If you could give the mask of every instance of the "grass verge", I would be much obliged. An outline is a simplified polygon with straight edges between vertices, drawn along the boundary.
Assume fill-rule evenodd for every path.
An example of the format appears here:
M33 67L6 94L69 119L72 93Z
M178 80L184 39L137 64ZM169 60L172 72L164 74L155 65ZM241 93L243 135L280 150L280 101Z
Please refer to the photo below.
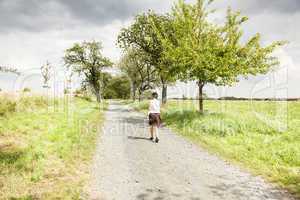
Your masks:
M95 146L96 138L103 119L103 113L99 106L95 102L91 102L76 98L74 99L64 99L52 101L48 101L40 97L27 97L15 101L11 100L7 100L8 109L4 109L4 102L2 106L3 113L0 117L0 199L4 200L11 199L20 199L24 200L37 199L81 199L84 194L84 187L89 177L89 166Z
M274 182L287 189L300 198L300 102L273 102L239 101L205 101L206 112L202 115L197 112L197 101L179 101L169 101L162 109L162 118L165 124L173 129L177 133L200 145L208 150L247 168L255 174L263 176L269 181ZM146 112L149 103L145 102L126 102L136 110Z

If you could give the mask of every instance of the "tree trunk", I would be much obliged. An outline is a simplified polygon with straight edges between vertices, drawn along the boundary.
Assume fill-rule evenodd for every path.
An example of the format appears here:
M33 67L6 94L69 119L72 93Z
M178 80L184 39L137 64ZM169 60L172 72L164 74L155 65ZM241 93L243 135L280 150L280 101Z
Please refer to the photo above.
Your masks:
M98 103L102 102L101 101L101 96L100 91L96 91L96 98Z
M162 104L166 104L167 102L167 86L168 85L164 84L162 86Z
M139 93L138 99L140 103L141 102L142 94L143 93L139 88L138 94Z
M203 91L204 83L200 81L198 82L199 96L199 112L203 114L204 113L203 98Z
M136 85L137 84L133 83L131 85L131 96L132 94L131 98L133 99L134 102L136 99L136 89L137 91Z

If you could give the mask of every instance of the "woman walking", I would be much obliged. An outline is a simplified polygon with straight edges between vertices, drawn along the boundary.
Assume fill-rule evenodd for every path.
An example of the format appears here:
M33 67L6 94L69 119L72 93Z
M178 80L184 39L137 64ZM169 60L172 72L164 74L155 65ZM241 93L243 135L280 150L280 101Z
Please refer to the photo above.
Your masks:
M157 143L159 142L159 128L161 123L160 112L160 102L158 99L158 93L154 92L152 94L152 99L150 102L149 107L149 111L148 113L149 117L150 133L151 135L150 140L152 140Z

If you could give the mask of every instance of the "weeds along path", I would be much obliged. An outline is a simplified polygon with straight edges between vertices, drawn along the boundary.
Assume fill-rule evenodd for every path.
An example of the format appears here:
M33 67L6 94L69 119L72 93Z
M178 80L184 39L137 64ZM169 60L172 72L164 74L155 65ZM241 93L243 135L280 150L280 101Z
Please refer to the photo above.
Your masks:
M94 200L98 199L105 200L109 200L113 199L118 200L160 200L165 199L216 200L220 199L225 200L262 200L266 199L279 200L284 200L293 199L286 193L265 182L259 177L255 177L244 171L222 160L180 137L174 134L169 130L165 128L161 129L160 134L161 140L159 144L156 144L147 139L149 136L146 116L136 112L129 111L127 107L112 101L106 114L106 122L104 126L103 134L99 140L92 170L92 176L90 198Z

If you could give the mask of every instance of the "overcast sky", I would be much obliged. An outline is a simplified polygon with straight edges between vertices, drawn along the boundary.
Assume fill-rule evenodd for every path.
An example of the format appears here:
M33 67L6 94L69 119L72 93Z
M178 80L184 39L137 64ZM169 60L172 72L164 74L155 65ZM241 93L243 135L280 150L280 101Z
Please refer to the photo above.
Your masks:
M30 73L38 73L36 69L48 60L59 69L62 65L63 51L74 43L92 39L102 41L104 48L104 54L116 62L120 56L120 51L115 44L118 33L122 27L128 26L132 21L135 14L151 9L160 12L168 12L175 1L169 0L74 0L51 0L47 1L35 0L0 0L0 65L9 66L14 66L21 70L26 70ZM258 32L262 33L264 43L276 40L289 40L290 44L276 52L282 62L281 67L278 71L265 76L251 77L247 80L243 80L233 88L217 88L210 86L206 87L207 92L214 96L232 95L237 96L286 96L293 97L300 96L299 84L300 76L300 4L300 0L217 0L213 6L219 10L213 18L217 21L222 21L226 9L229 5L235 10L241 10L242 14L251 17L248 23L244 26L246 38ZM180 95L195 95L194 85L179 84L177 89L170 90L171 95L180 91ZM14 76L0 74L0 88L11 89L14 81ZM36 87L33 83L31 87Z

